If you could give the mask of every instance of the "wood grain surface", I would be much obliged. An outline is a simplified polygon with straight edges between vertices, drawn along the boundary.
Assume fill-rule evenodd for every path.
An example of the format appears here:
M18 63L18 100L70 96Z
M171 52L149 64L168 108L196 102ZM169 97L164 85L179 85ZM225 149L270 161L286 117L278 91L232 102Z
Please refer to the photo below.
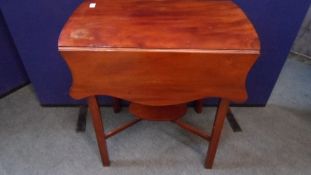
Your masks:
M207 97L219 97L228 99L238 102L244 102L247 98L247 94L245 84L248 73L257 58L258 54L216 54L194 53L147 52L110 52L78 51L74 52L70 51L63 51L62 54L66 60L72 74L73 82L70 93L73 98L80 99L94 95L107 95L127 100L132 102L146 105L159 106L180 104Z
M60 51L65 47L109 48L133 48L156 49L197 49L220 50L259 50L259 44L257 34L253 26L240 8L231 1L188 0L156 0L151 1L145 0L93 0L92 3L96 3L96 8L89 8L90 1L83 2L68 21L61 34L59 41Z

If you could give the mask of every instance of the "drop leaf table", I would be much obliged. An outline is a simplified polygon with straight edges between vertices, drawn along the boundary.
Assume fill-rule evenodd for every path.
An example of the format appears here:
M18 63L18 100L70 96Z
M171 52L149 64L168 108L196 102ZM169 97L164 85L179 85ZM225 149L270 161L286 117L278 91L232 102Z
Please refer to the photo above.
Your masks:
M206 0L95 0L91 1L84 1L74 12L65 25L60 35L58 47L70 70L73 78L70 94L74 99L87 99L89 108L91 112L100 154L104 166L110 166L106 140L123 130L142 120L170 121L210 142L206 157L205 168L212 168L225 118L228 111L230 102L244 102L247 98L246 83L247 75L260 54L260 45L257 33L252 24L240 8L234 2L227 0L216 1ZM208 97L218 97L220 101L211 133L209 134L188 124L181 119L187 110L186 104L191 101L202 99ZM96 96L101 95L113 96L117 99L124 99L130 102L129 112L134 115L135 119L109 132L105 132Z

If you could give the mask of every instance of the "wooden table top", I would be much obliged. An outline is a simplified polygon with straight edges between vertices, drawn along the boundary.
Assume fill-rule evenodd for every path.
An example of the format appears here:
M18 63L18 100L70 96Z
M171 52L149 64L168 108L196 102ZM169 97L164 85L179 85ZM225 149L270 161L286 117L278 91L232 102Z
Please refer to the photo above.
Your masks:
M231 1L188 0L154 0L150 1L142 0L95 0L83 2L72 15L66 24L59 38L59 50L68 50L98 49L107 50L138 49L155 50L160 49L180 51L194 50L213 52L226 52L259 53L260 47L258 36L254 28L249 20L240 8ZM90 2L96 3L96 8L90 8Z
M93 0L83 2L72 15L63 29L59 39L59 50L69 67L73 78L73 83L69 94L74 98L79 99L94 95L108 95L140 104L155 106L172 105L180 104L207 97L217 97L229 99L236 102L241 102L247 100L247 93L245 84L248 73L260 54L260 46L257 34L252 24L240 8L231 1L221 0L217 1L205 0ZM91 2L96 4L96 8L90 8Z

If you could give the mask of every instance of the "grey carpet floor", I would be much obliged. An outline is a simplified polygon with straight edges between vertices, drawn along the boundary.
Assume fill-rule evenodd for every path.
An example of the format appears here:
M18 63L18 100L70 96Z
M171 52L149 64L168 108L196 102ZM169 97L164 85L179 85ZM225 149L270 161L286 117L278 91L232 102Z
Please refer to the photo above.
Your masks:
M75 133L75 127L77 116L77 108L67 107L41 107L30 85L0 100L0 175L121 175L126 174L131 175L150 174L173 175L194 175L207 174L211 175L232 174L250 175L263 174L279 174L286 175L311 174L311 66L289 58L287 62L267 107L263 108L234 108L233 110L244 132L239 133L233 133L228 123L225 124L213 170L207 170L202 167L208 143L168 122L142 122L122 133L112 138L108 142L110 156L112 163L110 168L103 168L100 161L95 137L89 117L87 123L86 133ZM191 108L185 117L186 121L207 130L211 130L215 108L209 107L204 109L203 113L198 115ZM119 114L114 114L111 108L102 108L107 130L131 118L126 109Z

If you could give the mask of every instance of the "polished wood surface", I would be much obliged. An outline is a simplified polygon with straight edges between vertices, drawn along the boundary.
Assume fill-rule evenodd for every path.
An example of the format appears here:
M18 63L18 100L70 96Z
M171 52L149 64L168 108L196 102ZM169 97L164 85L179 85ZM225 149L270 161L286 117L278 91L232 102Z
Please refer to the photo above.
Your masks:
M128 128L141 121L143 119L135 119L133 120L128 122L123 124L123 125L120 126L116 128L111 131L110 131L105 134L105 138L107 139L115 135Z
M88 97L88 102L90 111L92 115L92 121L96 136L99 150L101 157L101 161L102 159L103 166L109 166L110 164L109 155L108 155L106 139L104 128L104 124L102 119L100 109L97 100L95 96Z
M202 113L203 111L203 100L202 99L194 101L194 108L197 114L198 113Z
M96 3L96 8L89 8L89 1L83 2L72 15L62 31L59 41L59 49L69 65L74 79L71 91L71 96L78 99L93 95L109 95L137 103L149 105L168 105L179 104L209 96L227 98L238 102L245 101L247 97L245 86L247 74L259 55L259 42L256 32L243 12L232 1L172 0L150 1L122 0L109 1L105 0L91 1Z
M141 104L155 106L179 104L207 97L218 97L230 99L236 102L244 102L247 98L247 94L245 84L248 73L252 66L255 62L258 54L226 54L182 53L160 52L130 52L70 51L62 51L63 56L67 62L73 77L73 83L69 94L76 99L80 99L95 95L108 95Z
M156 49L196 49L221 50L258 51L259 47L258 37L254 28L246 16L240 8L231 1L191 0L94 0L83 2L76 10L68 21L63 30L60 37L59 42L59 47L85 47L93 49L96 48L133 48ZM89 2L96 3L96 8L89 8Z
M187 110L187 104L183 104L164 106L151 106L143 105L135 103L132 102L129 107L129 112L135 116L142 119L146 120L155 121L168 121L177 120L177 119L182 117L186 114Z
M171 121L175 123L179 126L184 129L185 129L190 132L208 141L210 141L210 137L211 138L208 133L191 125L182 121L181 119L179 119Z
M215 118L212 131L211 138L207 153L205 163L205 167L211 169L213 165L219 142L222 130L224 123L225 117L226 119L227 112L229 108L230 101L227 99L221 99L221 100L218 107Z
M121 112L122 109L121 104L121 99L115 98L113 98L113 106L112 104L114 112L114 113L118 113Z
M241 9L231 1L191 0L100 0L95 0L84 2L77 8L64 27L59 39L59 50L66 62L71 72L73 80L69 95L76 99L88 98L88 103L92 113L93 122L102 159L104 165L108 166L109 162L106 139L143 119L148 120L168 120L210 142L205 164L206 168L212 168L224 121L230 102L244 102L247 98L246 82L248 73L256 61L260 53L260 43L256 32L251 23ZM98 95L106 95L130 101L130 111L137 119L129 122L105 134L100 116L98 104L94 97ZM221 99L215 119L211 135L184 122L180 119L186 112L186 104L192 101L197 101L195 111L199 112L203 109L200 100L207 97L216 97ZM117 99L114 104L115 112L119 111L119 102ZM96 3L96 8L89 8L90 2Z

